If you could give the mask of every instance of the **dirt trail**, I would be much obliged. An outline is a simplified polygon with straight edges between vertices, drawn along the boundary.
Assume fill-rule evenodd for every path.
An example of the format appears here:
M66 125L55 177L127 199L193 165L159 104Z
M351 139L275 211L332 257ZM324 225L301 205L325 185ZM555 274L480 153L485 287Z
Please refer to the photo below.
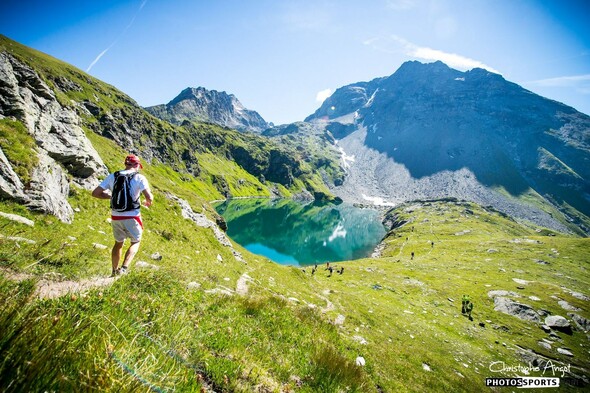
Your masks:
M36 285L34 296L40 299L53 299L70 294L79 293L83 293L91 289L109 286L118 278L114 277L99 277L77 281L59 281L59 275L46 274ZM2 268L0 271L7 279L19 282L36 277L30 274L13 272L8 269Z

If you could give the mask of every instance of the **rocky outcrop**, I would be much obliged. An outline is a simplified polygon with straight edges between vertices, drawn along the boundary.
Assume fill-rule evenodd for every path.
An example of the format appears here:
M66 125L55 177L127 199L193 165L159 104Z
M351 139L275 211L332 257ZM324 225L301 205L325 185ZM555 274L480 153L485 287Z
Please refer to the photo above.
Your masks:
M8 199L12 199L22 203L28 200L28 198L24 192L24 187L20 179L12 167L1 148L0 150L0 197Z
M39 164L33 169L32 178L27 194L30 199L27 204L29 208L54 215L64 222L70 223L73 219L74 211L66 199L69 194L70 186L66 173L58 163L46 154L39 154Z
M31 208L55 215L65 222L70 222L73 217L73 211L67 200L69 189L68 175L79 186L90 189L97 184L98 178L107 174L106 166L85 135L80 125L80 120L75 111L60 104L52 90L33 69L4 51L0 56L0 118L11 117L21 122L37 143L36 153L40 161L32 171L30 184L26 187L15 174L4 154L0 155L0 187L3 196L27 203Z
M189 203L183 199L171 194L166 194L167 198L175 201L180 205L182 217L193 221L198 227L211 228L217 241L224 246L230 248L236 260L246 263L239 251L235 250L229 239L220 229L215 222L212 221L202 214L194 212Z
M185 121L195 121L208 122L225 127L242 131L247 131L260 133L270 126L256 111L246 109L234 95L214 90L208 90L202 87L196 88L188 88L184 90L175 98L166 105L160 105L144 108L155 116L175 124L181 124Z
M540 316L531 306L524 304L516 302L508 298L502 297L494 297L494 310L518 317L520 319L528 321L536 322L540 322Z

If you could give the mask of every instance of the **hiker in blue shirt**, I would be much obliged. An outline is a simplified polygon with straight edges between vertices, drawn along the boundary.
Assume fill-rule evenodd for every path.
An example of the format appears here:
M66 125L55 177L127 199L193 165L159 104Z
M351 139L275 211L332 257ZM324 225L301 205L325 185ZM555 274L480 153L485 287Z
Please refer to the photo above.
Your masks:
M140 195L143 194L145 201L144 206L149 207L153 202L153 196L146 178L137 172L144 167L137 156L130 154L125 158L125 170L112 173L97 187L92 191L92 196L101 199L111 199L111 222L115 243L112 249L112 276L127 273L130 264L138 250L143 232L143 225L140 213ZM121 267L119 268L124 240L129 238L131 243L125 254Z

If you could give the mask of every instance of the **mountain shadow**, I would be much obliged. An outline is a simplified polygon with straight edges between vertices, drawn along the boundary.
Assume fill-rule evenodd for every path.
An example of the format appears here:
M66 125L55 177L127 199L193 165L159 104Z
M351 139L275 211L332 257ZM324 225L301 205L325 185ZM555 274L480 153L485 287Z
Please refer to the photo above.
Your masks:
M513 196L519 196L531 189L571 205L586 215L590 215L590 132L590 117L563 104L537 95L505 79L500 75L478 68L465 72L452 69L441 62L430 63L406 62L392 76L346 86L337 90L307 121L323 119L333 123L353 112L355 125L366 127L365 146L385 154L408 170L412 178L419 179L449 171L454 172L465 168L472 172L480 183L488 187L501 187Z

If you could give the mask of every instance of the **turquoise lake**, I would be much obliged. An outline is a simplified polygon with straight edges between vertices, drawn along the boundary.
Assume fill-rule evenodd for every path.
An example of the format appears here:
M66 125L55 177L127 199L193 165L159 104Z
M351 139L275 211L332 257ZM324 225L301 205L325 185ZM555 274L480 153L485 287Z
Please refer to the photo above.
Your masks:
M236 242L255 254L262 255L280 264L302 266L331 261L353 260L369 256L386 232L378 212L371 209L362 209L349 204L301 203L285 199L234 199L215 205L216 210L224 217L228 226L227 234Z

